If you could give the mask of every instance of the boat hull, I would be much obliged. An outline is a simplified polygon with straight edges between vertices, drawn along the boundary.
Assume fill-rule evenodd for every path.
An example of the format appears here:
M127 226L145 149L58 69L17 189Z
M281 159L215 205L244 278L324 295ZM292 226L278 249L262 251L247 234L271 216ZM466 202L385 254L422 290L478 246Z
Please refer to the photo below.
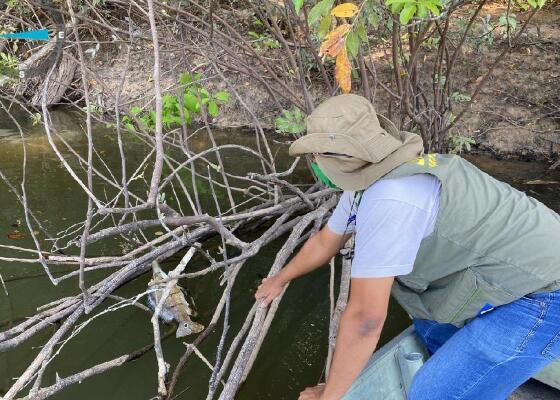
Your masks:
M428 353L424 345L415 333L412 325L384 346L376 351L343 399L348 400L378 399L387 400L406 400L409 386L414 374L429 357ZM533 378L560 390L560 360L546 367Z

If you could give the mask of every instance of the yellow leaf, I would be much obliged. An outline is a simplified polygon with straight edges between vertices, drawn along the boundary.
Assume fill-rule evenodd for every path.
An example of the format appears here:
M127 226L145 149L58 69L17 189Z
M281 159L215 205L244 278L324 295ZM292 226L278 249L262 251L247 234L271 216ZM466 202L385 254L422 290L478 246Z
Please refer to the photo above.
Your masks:
M345 36L351 28L351 24L342 24L336 28L332 31L328 33L325 39L321 45L319 51L319 55L322 56L323 54L328 55L332 57L336 57L344 46L345 42Z
M341 88L342 92L346 94L350 92L351 88L351 64L347 52L346 47L343 47L336 57L335 76L336 80Z
M331 15L342 18L353 17L358 11L359 10L357 6L351 3L344 3L337 6L331 10Z

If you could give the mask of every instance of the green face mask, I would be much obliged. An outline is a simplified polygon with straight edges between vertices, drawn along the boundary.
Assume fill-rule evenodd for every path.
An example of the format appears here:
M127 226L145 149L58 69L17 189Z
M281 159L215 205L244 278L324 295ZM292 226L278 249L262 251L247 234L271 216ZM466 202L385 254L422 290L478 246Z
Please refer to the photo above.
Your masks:
M323 172L316 163L311 163L311 166L315 175L322 183L331 188L340 189L340 188L333 183Z

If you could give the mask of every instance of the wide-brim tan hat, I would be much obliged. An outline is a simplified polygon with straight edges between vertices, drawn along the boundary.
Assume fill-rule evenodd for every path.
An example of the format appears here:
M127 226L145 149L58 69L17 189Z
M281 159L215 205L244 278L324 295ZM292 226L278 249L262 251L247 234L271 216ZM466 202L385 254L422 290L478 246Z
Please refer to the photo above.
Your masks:
M398 166L423 154L423 140L418 134L398 130L390 120L375 112L373 105L365 98L357 95L347 94L330 98L317 107L307 119L307 135L293 142L288 152L293 156L312 153L316 154L317 163L326 176L341 189L352 191L363 190Z

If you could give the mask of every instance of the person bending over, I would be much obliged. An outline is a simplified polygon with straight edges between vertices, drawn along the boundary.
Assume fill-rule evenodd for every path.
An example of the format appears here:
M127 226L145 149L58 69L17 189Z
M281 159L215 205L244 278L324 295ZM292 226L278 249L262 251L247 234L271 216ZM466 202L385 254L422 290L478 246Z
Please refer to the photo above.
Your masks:
M310 154L315 157L314 172L324 183L344 190L328 224L308 240L292 260L274 276L264 279L254 295L264 308L280 294L286 283L327 263L350 237L355 234L349 299L341 318L330 372L326 383L302 391L299 400L333 400L342 398L362 370L377 345L386 317L391 293L413 320L416 331L432 355L415 376L409 392L409 400L473 399L503 400L520 385L560 355L560 216L538 201L488 175L457 155L423 154L423 140L416 134L400 131L386 118L376 113L369 100L356 95L341 95L326 100L307 119L307 134L290 145L290 155Z

